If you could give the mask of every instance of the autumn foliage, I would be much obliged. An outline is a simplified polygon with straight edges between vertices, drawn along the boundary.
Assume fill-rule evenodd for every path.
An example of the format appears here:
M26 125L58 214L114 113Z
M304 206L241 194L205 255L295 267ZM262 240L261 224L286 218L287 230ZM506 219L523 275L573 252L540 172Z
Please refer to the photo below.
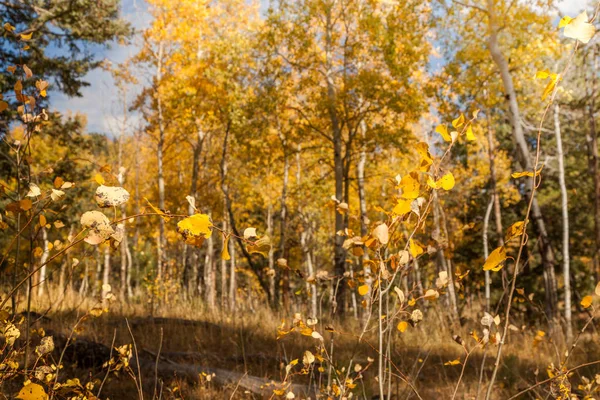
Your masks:
M413 1L311 0L268 2L221 0L216 2L148 0L150 24L134 33L113 0L32 4L10 1L0 7L6 14L1 41L0 154L0 393L21 400L127 398L359 398L592 399L600 390L600 356L595 329L600 270L600 176L596 125L598 45L595 35L600 3L577 15L558 15L552 1ZM113 76L121 117L111 136L87 131L84 115L64 116L52 109L52 93L79 94L86 71L100 67ZM135 41L135 53L118 66L80 55L81 48L110 41ZM71 59L53 53L62 43L71 46Z

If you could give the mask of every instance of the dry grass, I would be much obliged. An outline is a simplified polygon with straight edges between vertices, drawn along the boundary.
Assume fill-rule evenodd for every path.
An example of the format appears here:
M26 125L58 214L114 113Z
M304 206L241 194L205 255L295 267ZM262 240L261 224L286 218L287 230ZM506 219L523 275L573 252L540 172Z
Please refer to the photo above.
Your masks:
M293 333L277 341L277 327L283 319L290 321L292 316L272 312L265 308L251 309L240 304L234 313L211 313L200 304L187 301L160 306L151 317L147 304L133 302L113 304L109 313L87 320L76 337L79 344L88 341L102 344L109 349L114 336L115 346L132 343L132 333L142 364L142 376L145 398L151 398L155 387L162 388L163 398L207 399L212 398L229 398L235 390L234 398L264 398L237 386L234 380L222 386L199 375L190 377L162 371L156 380L153 367L160 347L161 363L170 364L174 363L230 371L242 376L252 376L280 382L285 373L284 368L292 359L301 358L306 350L315 351L315 339ZM431 308L422 324L403 333L393 332L393 361L402 372L415 381L420 395L425 399L451 398L461 370L461 365L444 365L447 361L464 358L464 351L453 339L453 335L460 335L471 347L470 332L475 330L480 336L482 326L476 321L468 320L460 327L451 328L435 308ZM565 350L561 334L547 334L537 344L534 338L539 328L528 327L519 332L512 332L503 357L496 399L503 399L548 377L546 370L551 363L557 365ZM367 332L362 343L358 343L356 336L361 330L361 322L350 318L341 324L325 318L317 328L324 336L329 350L330 340L334 338L333 361L340 372L351 360L364 366L369 364L369 358L376 358L376 353L370 346L378 342L373 332ZM68 334L77 320L95 304L93 300L70 293L57 303L55 295L34 301L34 310L42 314L46 312L49 319L37 322L35 327L41 326L48 331ZM484 350L476 349L467 363L457 399L476 399ZM105 373L100 364L81 354L72 354L63 376L78 376L81 380L102 379ZM585 333L570 360L571 366L600 358L600 345L597 334ZM115 399L136 398L135 386L129 376L109 376L102 395ZM360 398L370 398L377 393L374 365L364 375L356 390ZM414 398L405 384L396 378L394 391L398 399ZM574 389L583 375L593 379L596 370L589 368L578 371L571 378ZM486 357L486 374L492 366L495 346L489 346ZM548 388L543 386L522 398L543 398ZM297 376L295 383L308 384L308 376ZM332 324L337 333L328 333L323 327ZM319 383L325 384L328 378L323 374ZM126 319L131 327L131 335L127 327ZM49 298L54 304L49 308ZM312 381L318 381L316 374Z

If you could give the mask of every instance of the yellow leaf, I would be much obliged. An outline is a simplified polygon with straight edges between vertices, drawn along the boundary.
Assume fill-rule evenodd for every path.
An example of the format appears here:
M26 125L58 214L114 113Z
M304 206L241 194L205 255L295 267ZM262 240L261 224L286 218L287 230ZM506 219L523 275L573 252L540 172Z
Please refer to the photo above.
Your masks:
M409 213L411 210L411 206L412 200L399 199L397 204L392 211L396 214L399 215L403 215Z
M447 366L452 366L459 365L461 364L460 359L454 359L456 360L449 361L445 363L443 364Z
M492 270L493 271L499 271L503 267L502 264L506 259L506 249L503 247L499 247L492 252L487 258L483 267L484 271Z
M3 28L9 32L13 32L16 28L9 23L7 22L8 23L4 23L3 27L5 27Z
M460 116L452 121L452 126L456 129L457 129L464 124L465 120L465 118L464 114L461 113Z
M34 32L31 32L27 34L20 34L20 38L22 41L26 41L31 40L33 33Z
M427 172L432 164L433 164L433 160L429 151L429 147L427 143L423 142L419 142L415 147L415 148L421 157L420 165L419 170L425 172Z
M269 252L271 248L271 242L269 236L264 236L254 242L247 245L246 247L248 252L252 254L254 253L263 255L264 257L268 257Z
M406 199L416 199L419 194L420 186L418 178L413 177L413 173L402 177L399 187L403 189L402 197Z
M358 292L360 296L365 296L369 291L369 286L367 285L362 285L358 288Z
M560 29L568 25L574 19L568 16L564 16L560 21L558 27Z
M537 71L535 77L537 79L547 79L552 74L547 70L543 70L541 71Z
M402 332L401 333L405 332L408 327L408 323L405 321L401 321L397 326L398 331Z
M434 189L438 189L439 188L438 183L436 183L433 178L434 177L428 176L427 181L427 185Z
M231 257L229 251L229 246L228 246L230 238L230 235L226 235L225 238L222 251L221 258L226 261L231 259Z
M195 214L182 220L177 223L177 230L183 237L186 243L198 247L200 247L205 239L210 238L212 234L212 224L208 215L204 214Z
M438 187L441 186L444 190L448 191L452 189L453 188L455 184L455 180L452 173L448 171L437 183Z
M170 221L170 217L162 210L154 206L148 199L144 197L144 199L155 213L160 215L165 221L166 222Z
M105 184L105 180L101 174L99 173L94 176L94 180L100 185L104 185Z
M436 133L439 133L446 142L450 142L453 140L448 132L446 125L441 124L443 125L438 125L435 130Z
M470 124L467 128L466 134L466 138L468 141L472 141L476 140L476 137L474 135L473 130L471 125Z
M523 171L521 172L516 172L511 174L511 177L517 179L523 177L533 177L533 172L531 171ZM540 169L536 171L536 176L539 176L541 172L542 168L540 168Z
M421 254L424 252L423 248L417 244L414 240L410 239L409 242L409 250L411 255L415 258L416 258Z
M594 298L590 295L586 296L585 296L580 303L583 308L588 308L592 305L593 299Z
M48 399L48 397L42 386L38 384L33 383L29 383L22 388L19 392L16 398L23 400L44 400Z
M571 20L564 28L563 32L565 37L575 39L580 41L585 44L589 42L595 33L595 29L594 25L588 22L587 12L583 11L582 13L578 15L575 19Z
M505 242L509 242L512 239L523 234L524 222L525 221L520 221L516 222L508 228L505 239Z

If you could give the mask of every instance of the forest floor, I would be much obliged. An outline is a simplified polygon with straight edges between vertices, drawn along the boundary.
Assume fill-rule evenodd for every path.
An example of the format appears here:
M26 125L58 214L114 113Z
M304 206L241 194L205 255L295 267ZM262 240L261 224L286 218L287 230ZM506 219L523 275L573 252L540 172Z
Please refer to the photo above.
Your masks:
M285 367L293 358L302 361L305 350L316 352L315 339L294 332L277 340L277 328L285 318L289 325L292 316L281 316L264 309L240 309L228 314L213 314L192 303L164 305L150 315L148 305L113 305L110 311L96 318L89 318L80 324L64 356L66 367L61 380L75 376L85 383L91 379L104 380L106 369L101 366L116 352L109 349L131 343L135 345L131 362L134 378L125 373L108 375L100 398L121 399L139 398L134 380L141 380L145 399L149 399L162 390L163 398L207 399L238 398L271 398L274 387L269 382L280 383L285 375ZM413 381L422 399L451 399L463 365L449 362L457 359L464 360L465 352L452 337L457 334L465 340L469 349L475 342L468 336L475 330L481 338L482 325L473 320L465 319L462 326L452 330L433 307L423 322L403 333L394 332L393 362L403 374ZM538 332L542 329L530 328L511 333L502 360L495 399L505 399L547 378L549 364L557 365L565 349L562 338ZM334 335L333 358L339 370L351 360L367 368L355 391L359 398L377 398L376 366L377 354L373 347L378 339L368 331L359 344L357 337L362 329L359 321L350 318L341 323L333 321L319 322L316 329L322 332L327 346L331 349L330 338ZM45 318L35 318L34 328L43 327L47 335L53 335L57 344L56 357L60 357L60 351L74 326L90 307L89 300L75 301L71 299L46 314L42 306L33 308ZM491 344L485 352L478 348L470 354L456 399L475 399L479 389L481 398L486 387L480 383L482 359L485 355L485 376L491 373L496 347ZM600 342L593 326L580 338L569 363L570 367L600 359ZM296 398L307 398L302 392L312 393L316 384L327 385L327 371L322 374L294 376ZM593 381L600 368L593 366L577 370L569 379L575 389L584 375ZM417 398L404 383L395 378L392 390L396 399ZM526 399L544 398L550 389L546 384L518 398ZM326 332L324 325L332 325L337 333Z

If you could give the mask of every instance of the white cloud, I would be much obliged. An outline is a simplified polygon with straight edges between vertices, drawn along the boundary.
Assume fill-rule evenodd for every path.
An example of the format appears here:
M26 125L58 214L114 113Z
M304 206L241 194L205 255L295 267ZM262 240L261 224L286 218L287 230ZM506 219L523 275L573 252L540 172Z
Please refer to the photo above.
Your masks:
M588 0L558 0L558 7L562 15L568 15L573 17L580 13L581 11L585 9L588 4Z
M91 85L81 90L82 97L70 98L59 92L50 92L50 97L52 108L64 114L80 113L87 116L88 124L88 131L112 135L117 134L120 129L120 125L114 122L122 120L123 111L122 100L110 73L99 68L87 74L85 80ZM147 11L146 2L133 0L122 0L122 16L129 21L136 30L140 30L149 25L151 17ZM116 64L123 62L136 53L139 48L138 40L126 47L115 44L106 49L100 49L96 55L97 59L104 59ZM130 113L127 124L129 133L134 126L140 122L140 115ZM127 100L130 104L137 92L133 89L127 93Z

